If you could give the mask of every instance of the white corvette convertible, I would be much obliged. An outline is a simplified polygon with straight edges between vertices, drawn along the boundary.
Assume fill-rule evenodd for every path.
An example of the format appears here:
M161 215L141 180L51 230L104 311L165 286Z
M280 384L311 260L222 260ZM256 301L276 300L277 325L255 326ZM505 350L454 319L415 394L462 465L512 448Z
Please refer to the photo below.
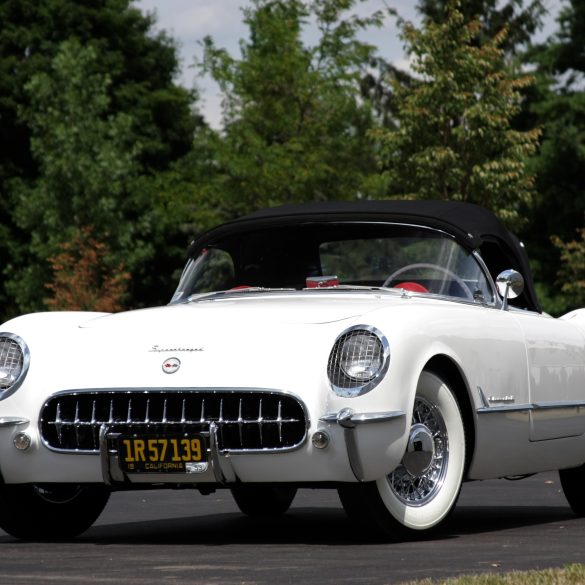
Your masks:
M564 493L576 514L585 514L585 312L579 309L557 320L540 312L524 248L491 213L477 206L451 202L369 201L280 207L262 211L213 229L194 241L176 293L168 306L116 314L59 312L25 315L0 325L0 528L19 538L69 538L87 529L101 513L112 490L189 486L206 495L220 488L230 489L241 511L252 516L286 513L299 487L335 488L351 519L389 537L429 530L443 522L455 504L463 481L526 475L559 469Z

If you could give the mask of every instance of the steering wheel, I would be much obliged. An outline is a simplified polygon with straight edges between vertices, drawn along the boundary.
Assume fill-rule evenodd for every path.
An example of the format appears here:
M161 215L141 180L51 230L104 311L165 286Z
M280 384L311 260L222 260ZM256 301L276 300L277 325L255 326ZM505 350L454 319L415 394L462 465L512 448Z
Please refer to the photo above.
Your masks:
M472 291L462 278L460 277L452 271L442 266L429 263L415 263L403 267L397 270L388 277L384 282L382 286L385 287L389 286L399 275L412 269L418 269L422 268L429 269L433 269L443 273L448 276L460 286L464 293L466 298L474 301L474 297Z

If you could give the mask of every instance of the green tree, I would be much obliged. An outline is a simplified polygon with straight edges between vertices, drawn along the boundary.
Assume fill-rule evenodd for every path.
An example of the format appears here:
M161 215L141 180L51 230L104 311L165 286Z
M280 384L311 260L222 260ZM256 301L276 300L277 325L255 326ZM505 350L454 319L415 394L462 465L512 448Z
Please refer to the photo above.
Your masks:
M49 308L59 310L97 311L112 312L121 310L124 306L124 300L130 275L124 271L123 264L118 265L112 272L107 264L109 253L107 245L94 239L92 234L92 230L89 226L78 231L71 240L62 244L60 252L54 257L49 258L54 277L45 287L53 294L44 302Z
M521 204L529 202L533 196L533 178L527 173L526 159L536 151L539 130L522 131L514 130L511 123L521 106L521 90L532 82L530 77L509 74L502 46L507 34L506 28L482 44L477 41L483 27L478 20L467 21L455 1L449 1L444 21L437 23L426 19L423 29L418 29L409 23L402 23L402 34L413 60L412 65L416 80L411 87L394 84L398 105L396 128L377 131L381 161L387 179L389 195L428 199L449 199L473 202L491 209L513 226L521 224Z
M533 267L544 307L550 313L559 314L578 306L577 298L564 286L562 291L557 285L559 265L563 271L562 281L571 272L570 261L578 255L564 254L561 242L575 242L575 233L584 228L585 190L585 95L583 89L583 77L585 70L583 35L585 31L585 4L577 0L572 0L560 11L557 31L545 44L534 48L526 57L536 68L537 87L530 97L530 112L533 118L543 129L541 146L537 155L531 162L531 170L535 174L537 196L532 206L527 210L528 222L523 237L529 247L534 263ZM556 244L551 246L551 237Z
M138 172L138 147L134 140L131 117L123 113L108 115L110 78L96 70L97 52L92 46L82 47L78 41L65 41L54 59L50 71L35 75L25 87L31 102L21 110L21 117L31 131L31 152L39 167L39 177L33 181L15 180L13 186L15 201L14 219L19 228L30 235L26 256L22 250L14 250L13 258L18 261L8 267L11 277L7 285L8 291L13 293L22 311L39 310L46 295L45 283L51 280L49 258L55 256L64 244L85 228L93 226L96 240L107 243L112 252L111 262L117 265L122 261L131 269L144 260L148 253L148 246L140 237L140 229L148 223L139 201L131 196L131 184Z
M193 108L196 96L175 84L173 79L179 68L175 44L166 34L153 32L154 16L143 14L127 0L15 0L0 0L0 145L0 259L0 271L3 275L0 286L0 320L22 309L17 302L23 294L30 296L36 292L11 289L15 296L5 290L6 270L14 272L14 266L25 260L29 235L16 225L14 213L18 206L14 189L24 183L31 184L39 174L39 159L31 150L31 131L25 118L19 115L19 108L29 109L32 95L26 91L27 84L38 73L49 71L62 42L75 38L83 47L90 46L96 51L94 70L109 76L107 116L123 112L131 117L131 142L140 142L141 148L136 162L142 174L152 175L165 169L191 149L194 130L203 123ZM161 241L156 250L164 250Z
M543 0L466 0L458 6L466 21L478 20L481 26L477 36L477 44L483 44L494 38L503 29L507 29L507 36L500 41L500 48L508 54L516 54L531 41L532 36L541 28L543 18L546 13L546 7ZM418 0L417 7L420 14L436 23L446 22L450 0Z
M578 231L579 238L567 243L564 242L557 237L553 237L553 243L560 253L561 265L558 271L558 283L563 294L569 299L569 308L581 308L585 307L585 227Z
M503 28L507 30L506 36L500 39L500 47L504 52L508 60L524 54L525 47L529 44L532 35L541 28L544 15L546 11L543 0L467 0L460 3L459 8L466 21L476 20L480 23L475 38L469 41L479 46L494 38ZM362 82L363 92L371 99L382 122L385 127L393 127L396 110L399 99L395 94L392 86L387 83L387 79L393 79L396 84L411 87L414 81L409 73L398 68L380 56L376 56ZM436 23L444 23L449 14L448 10L449 0L418 0L416 4L417 11L423 18ZM392 10L391 13L402 22L397 12ZM522 120L521 116L517 121L517 126L521 128Z
M357 39L357 33L380 23L382 14L375 14L368 18L342 17L355 5L355 0L319 0L311 3L298 0L252 0L250 7L244 10L244 20L250 31L249 40L241 42L241 59L234 58L207 37L204 42L203 72L211 75L222 89L224 126L222 133L201 133L199 145L211 153L209 172L212 179L200 193L199 201L217 210L217 219L226 219L264 206L313 200L349 199L365 195L372 187L367 180L375 171L373 148L366 134L374 123L370 105L360 99L360 78L375 48ZM302 33L310 18L319 30L318 42L312 47L304 45Z

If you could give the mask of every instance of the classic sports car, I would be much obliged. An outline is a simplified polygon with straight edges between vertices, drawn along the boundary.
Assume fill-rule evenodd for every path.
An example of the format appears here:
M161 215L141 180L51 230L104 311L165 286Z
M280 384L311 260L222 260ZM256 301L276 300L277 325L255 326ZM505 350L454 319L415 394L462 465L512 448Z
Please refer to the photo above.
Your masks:
M55 312L20 316L0 326L0 528L19 538L67 538L85 531L101 513L111 491L158 487L192 487L207 495L220 487L230 489L240 509L248 515L276 515L287 511L299 487L336 488L351 519L389 537L429 530L445 520L456 502L463 481L522 476L558 469L565 495L576 514L585 515L585 312L579 309L557 320L540 312L524 248L489 211L473 205L451 202L364 201L288 206L261 211L211 230L194 241L176 293L168 306L113 314Z

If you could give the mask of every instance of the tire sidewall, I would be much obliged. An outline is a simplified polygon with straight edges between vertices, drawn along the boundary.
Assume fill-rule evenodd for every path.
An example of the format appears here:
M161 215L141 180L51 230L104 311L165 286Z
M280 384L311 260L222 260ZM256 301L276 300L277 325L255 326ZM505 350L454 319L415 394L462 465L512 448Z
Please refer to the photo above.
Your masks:
M417 388L417 396L421 396L433 404L437 409L442 417L447 432L449 456L447 468L442 485L433 498L425 504L419 506L409 505L400 500L392 490L387 477L383 477L376 482L376 487L383 504L392 517L406 528L413 530L427 530L443 521L452 509L458 498L464 473L466 452L465 445L465 434L463 422L457 401L449 387L435 374L425 371L421 375Z
M110 490L101 485L92 485L82 486L62 484L61 486L56 485L44 495L41 486L30 484L0 485L0 527L17 538L26 539L61 540L75 537L89 528L104 509L110 496Z

